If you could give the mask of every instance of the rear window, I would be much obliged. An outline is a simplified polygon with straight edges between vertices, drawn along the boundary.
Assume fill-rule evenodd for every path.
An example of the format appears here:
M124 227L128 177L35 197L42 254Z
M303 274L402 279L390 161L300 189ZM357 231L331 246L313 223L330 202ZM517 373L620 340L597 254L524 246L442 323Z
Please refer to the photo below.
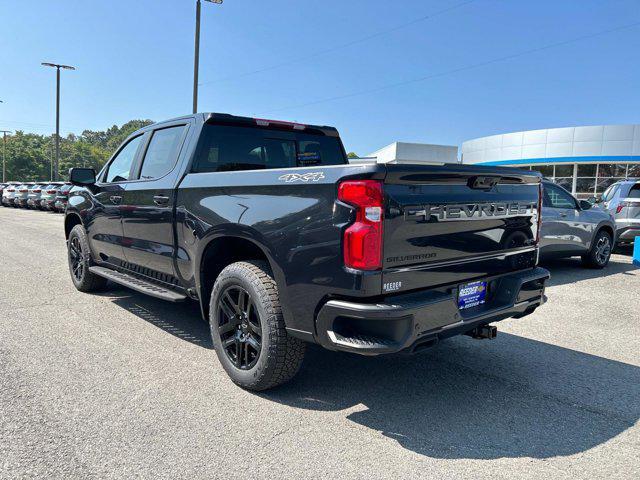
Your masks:
M205 125L203 131L193 172L213 172L298 167L321 165L337 165L347 163L339 138L298 132L292 132L257 128L216 125Z

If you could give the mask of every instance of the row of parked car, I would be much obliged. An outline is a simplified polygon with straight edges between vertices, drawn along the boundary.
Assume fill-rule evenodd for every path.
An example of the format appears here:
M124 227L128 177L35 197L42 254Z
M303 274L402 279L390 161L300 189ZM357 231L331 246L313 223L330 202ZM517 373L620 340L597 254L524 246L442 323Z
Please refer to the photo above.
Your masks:
M66 208L69 192L73 186L67 182L9 182L7 183L0 183L0 190L3 207L29 208L59 212L64 212Z

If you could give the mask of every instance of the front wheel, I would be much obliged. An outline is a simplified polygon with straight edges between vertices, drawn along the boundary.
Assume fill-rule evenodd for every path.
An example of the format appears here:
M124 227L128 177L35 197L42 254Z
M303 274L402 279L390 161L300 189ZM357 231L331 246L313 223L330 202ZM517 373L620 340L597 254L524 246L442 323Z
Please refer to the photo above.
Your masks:
M608 265L612 250L612 240L611 236L608 232L601 230L596 235L592 244L592 246L588 253L583 256L582 258L584 265L591 268L601 269Z
M217 278L212 290L209 315L211 334L214 347L220 362L232 381L243 388L256 391L268 389L284 383L293 378L300 368L305 352L305 343L287 334L281 308L277 286L266 262L256 261L235 262L226 267Z
M68 263L73 283L77 290L84 292L90 292L99 290L105 287L107 280L90 272L88 268L92 265L87 235L82 225L75 225L70 233L67 244L68 246Z

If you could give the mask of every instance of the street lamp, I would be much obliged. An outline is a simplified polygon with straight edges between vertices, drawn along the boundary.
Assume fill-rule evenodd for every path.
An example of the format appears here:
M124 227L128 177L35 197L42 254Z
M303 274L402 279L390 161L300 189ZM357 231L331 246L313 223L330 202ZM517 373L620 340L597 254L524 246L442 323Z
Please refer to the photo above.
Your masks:
M54 180L58 180L59 158L59 121L60 99L60 69L71 70L77 70L73 66L43 62L42 61L41 65L49 67L56 68L56 126L55 147L56 151L54 171L53 176L54 176Z
M3 148L2 169L2 182L4 183L6 180L6 137L7 133L11 134L11 131L5 130L0 130L0 131L3 135ZM1 101L0 101L1 104L3 102Z
M197 113L198 95L198 84L199 62L199 54L200 32L200 20L201 4L201 0L197 0L196 5L196 15L195 38L194 65L194 73L193 96L193 113ZM224 0L204 0L211 3L218 4L222 4Z
M11 131L5 130L0 130L0 131L3 135L3 148L2 169L2 182L4 183L6 180L6 135L7 133L11 133ZM0 100L0 103L4 103L3 100Z

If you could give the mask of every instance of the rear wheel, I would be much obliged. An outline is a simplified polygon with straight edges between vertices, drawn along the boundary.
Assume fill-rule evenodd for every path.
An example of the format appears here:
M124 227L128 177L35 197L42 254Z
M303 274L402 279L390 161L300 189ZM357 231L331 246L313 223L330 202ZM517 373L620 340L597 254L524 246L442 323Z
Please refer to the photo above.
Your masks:
M212 291L210 306L210 327L214 348L223 367L234 383L246 389L259 391L271 388L289 381L298 372L304 356L305 344L301 341L288 335L286 331L278 294L277 286L266 263L258 261L236 262L226 267L217 278Z
M68 240L68 260L72 281L77 290L84 292L90 292L99 290L105 287L107 280L90 272L88 268L92 265L91 256L86 233L82 225L75 225L70 233Z
M600 230L596 235L592 244L592 246L588 253L583 256L582 259L585 266L592 268L596 268L600 269L605 267L608 263L612 252L612 239L610 234L604 230Z

